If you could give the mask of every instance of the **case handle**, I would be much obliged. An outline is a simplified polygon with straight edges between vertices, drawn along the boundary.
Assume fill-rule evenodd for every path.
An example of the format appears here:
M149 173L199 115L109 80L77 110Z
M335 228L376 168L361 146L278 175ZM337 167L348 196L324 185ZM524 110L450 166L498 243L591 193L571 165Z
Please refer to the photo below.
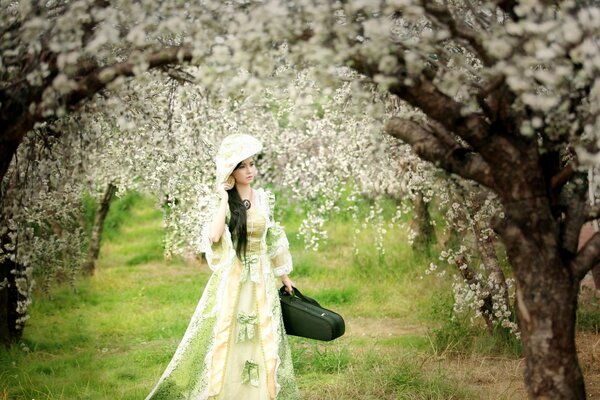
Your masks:
M292 287L293 290L291 295L286 290L286 289L285 285L279 289L280 295L285 295L294 297L294 296L304 301L315 305L321 307L319 303L316 300L306 296L302 294L300 290L293 286Z

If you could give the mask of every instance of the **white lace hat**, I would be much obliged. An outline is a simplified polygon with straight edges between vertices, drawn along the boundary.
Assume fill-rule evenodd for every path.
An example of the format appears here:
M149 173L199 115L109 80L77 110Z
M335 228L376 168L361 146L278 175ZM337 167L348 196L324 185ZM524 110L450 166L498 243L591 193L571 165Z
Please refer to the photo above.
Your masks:
M246 134L233 134L224 138L221 144L218 152L215 158L216 168L216 182L217 186L222 183L224 183L231 174L236 166L242 161L260 152L263 147L261 142L253 136Z

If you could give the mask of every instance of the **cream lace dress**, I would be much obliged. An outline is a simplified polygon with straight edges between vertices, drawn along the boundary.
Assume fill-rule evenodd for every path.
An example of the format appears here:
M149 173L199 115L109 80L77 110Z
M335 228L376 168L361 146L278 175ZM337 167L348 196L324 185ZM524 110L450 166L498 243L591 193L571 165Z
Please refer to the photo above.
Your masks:
M289 344L283 328L276 277L291 272L292 266L287 238L280 225L273 221L274 196L270 192L259 189L255 192L256 202L247 212L248 247L245 259L241 260L236 255L227 227L219 243L209 243L207 228L204 233L201 247L205 252L209 265L213 271L184 336L169 364L155 387L146 399L163 400L187 399L262 400L276 399L283 400L300 399L294 375Z

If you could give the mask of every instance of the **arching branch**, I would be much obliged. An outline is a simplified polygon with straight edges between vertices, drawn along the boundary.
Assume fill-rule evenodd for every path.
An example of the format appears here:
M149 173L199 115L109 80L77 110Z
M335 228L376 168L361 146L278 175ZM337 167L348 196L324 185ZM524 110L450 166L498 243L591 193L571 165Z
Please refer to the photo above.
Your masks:
M457 143L450 145L447 141L443 141L414 121L394 117L387 122L384 129L386 133L402 140L411 146L414 152L420 157L431 162L447 171L475 181L485 186L492 188L494 187L494 182L490 167L479 154L461 146Z
M600 262L600 232L596 232L588 242L584 245L570 265L571 270L576 279L581 280L587 272Z
M101 68L89 74L79 82L76 88L64 96L64 104L69 108L77 107L81 101L91 97L119 77L130 77L135 75L135 68L140 64L129 61L117 63L107 67ZM192 59L192 52L190 48L174 47L152 53L145 58L148 68L151 69L177 63L188 62Z
M478 150L488 144L488 126L480 115L474 114L470 114L463 116L462 110L465 106L461 103L453 99L440 91L430 79L419 78L412 86L397 85L390 88L390 92L394 93L414 106L420 108L426 115L442 124L448 131L452 131L468 142L474 149Z
M2 180L18 147L26 133L32 129L34 124L46 121L49 117L47 108L44 104L35 101L46 87L42 87L35 91L26 87L22 93L15 95L11 104L10 98L2 104L2 113L0 113L0 181ZM80 106L84 100L89 99L119 77L129 77L136 74L136 66L140 66L140 58L136 56L136 62L128 60L100 68L91 69L87 66L82 70L87 74L79 77L74 88L60 97L57 101L68 109L73 110ZM149 54L141 58L141 63L146 65L148 70L173 64L179 64L192 61L192 47L185 47L174 47L162 49ZM37 103L35 107L28 107L32 102ZM53 84L50 79L48 85ZM6 111L14 109L11 113Z

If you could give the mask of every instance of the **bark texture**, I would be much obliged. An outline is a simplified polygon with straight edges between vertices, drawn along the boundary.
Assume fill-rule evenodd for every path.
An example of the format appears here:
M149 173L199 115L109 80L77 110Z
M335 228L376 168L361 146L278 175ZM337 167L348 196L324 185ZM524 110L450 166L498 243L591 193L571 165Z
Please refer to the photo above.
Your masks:
M107 187L102 198L99 203L97 208L89 246L88 256L83 268L84 273L88 275L93 275L95 272L95 267L99 254L104 224L107 215L110 207L110 204L116 192L117 187L110 183Z
M414 213L412 223L412 229L417 233L413 243L413 248L418 251L428 252L431 244L435 242L435 232L431 223L431 216L428 208L428 204L424 199L422 193L418 193L413 201L413 209Z

